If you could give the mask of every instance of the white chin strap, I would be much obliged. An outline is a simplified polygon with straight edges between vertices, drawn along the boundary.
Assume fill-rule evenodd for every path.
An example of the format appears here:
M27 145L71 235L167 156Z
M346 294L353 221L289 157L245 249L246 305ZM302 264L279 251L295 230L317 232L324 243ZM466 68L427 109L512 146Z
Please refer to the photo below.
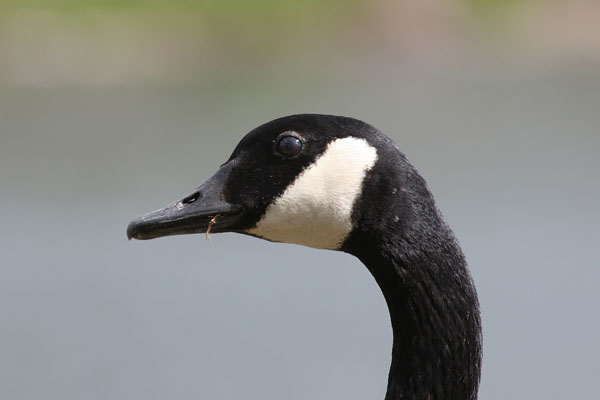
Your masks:
M354 204L360 195L366 174L373 166L377 159L377 150L362 138L348 137L332 141L323 154L312 164L307 167L268 208L264 216L249 233L272 241L298 244L314 248L329 249L338 249L352 229L351 217Z

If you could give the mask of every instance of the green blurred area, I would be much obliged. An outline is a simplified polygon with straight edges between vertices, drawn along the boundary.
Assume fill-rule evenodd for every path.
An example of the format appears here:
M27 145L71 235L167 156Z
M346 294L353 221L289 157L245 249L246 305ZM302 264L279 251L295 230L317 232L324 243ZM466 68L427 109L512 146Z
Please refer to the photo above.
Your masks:
M376 3L381 3L381 1L337 0L255 0L251 1L243 0L137 0L1 0L0 5L9 9L50 9L54 11L69 13L93 10L111 12L129 9L171 9L175 8L191 10L204 13L217 14L244 13L278 13L293 10L329 10L334 9L339 12L349 12L361 3L365 6ZM475 11L485 11L507 9L517 4L530 3L536 0L457 0Z
M193 10L198 12L214 14L245 13L271 13L286 12L292 10L313 9L317 8L326 9L337 7L341 10L352 8L357 4L358 0L256 0L252 1L238 0L221 1L217 0L88 0L26 0L22 1L16 0L3 0L0 4L13 9L50 9L54 11L70 13L93 10L110 12L122 10L141 9L145 10L168 9L180 9Z
M542 67L568 65L597 65L600 61L600 22L600 3L593 0L432 0L423 2L412 0L46 0L0 0L0 83L18 84L108 83L204 81L225 73L243 75L250 73L264 75L276 73L323 75L350 75L405 67L419 69L423 67L444 72L477 69L480 62L501 70L507 68L526 69L532 63Z
M518 5L535 2L537 0L460 0L467 4L471 8L476 11L485 11L485 12L502 10L503 9L507 9L512 7Z

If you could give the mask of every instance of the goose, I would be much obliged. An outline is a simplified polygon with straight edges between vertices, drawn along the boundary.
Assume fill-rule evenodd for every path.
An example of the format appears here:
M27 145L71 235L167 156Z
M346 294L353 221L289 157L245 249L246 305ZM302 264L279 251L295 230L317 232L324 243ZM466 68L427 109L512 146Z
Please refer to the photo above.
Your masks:
M452 231L444 221L424 180L393 141L371 125L353 118L316 114L299 114L276 119L254 129L244 136L226 162L191 194L159 210L142 215L131 221L127 229L127 237L142 240L181 234L234 232L274 241L345 252L355 256L368 268L382 292L389 310L393 335L392 356L385 399L451 399L477 399L482 359L481 321L477 293L463 253Z

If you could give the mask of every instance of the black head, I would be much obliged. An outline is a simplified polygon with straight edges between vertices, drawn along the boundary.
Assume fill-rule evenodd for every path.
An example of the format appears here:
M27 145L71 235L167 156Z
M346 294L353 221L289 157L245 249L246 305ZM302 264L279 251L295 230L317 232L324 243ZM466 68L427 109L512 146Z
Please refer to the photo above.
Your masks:
M271 121L251 131L241 140L226 163L212 176L191 194L165 208L136 218L128 226L128 238L149 239L163 236L204 232L239 232L275 241L296 243L319 248L339 249L347 236L355 227L359 214L354 207L371 197L363 191L365 179L378 182L369 184L372 201L371 210L360 214L364 216L376 210L385 211L385 196L402 196L402 189L397 183L398 175L412 168L391 140L366 123L350 118L315 114L292 115Z

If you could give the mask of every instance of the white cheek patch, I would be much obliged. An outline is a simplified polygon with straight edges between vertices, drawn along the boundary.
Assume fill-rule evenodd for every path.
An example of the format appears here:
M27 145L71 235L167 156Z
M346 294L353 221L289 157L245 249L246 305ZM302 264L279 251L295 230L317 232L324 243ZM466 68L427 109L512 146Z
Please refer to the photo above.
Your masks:
M272 241L298 244L320 249L338 249L352 229L351 215L354 203L361 193L363 181L367 172L372 168L377 159L377 151L366 140L352 137L347 137L331 142L324 153L312 164L306 168L288 188L268 208L264 216L249 233Z

